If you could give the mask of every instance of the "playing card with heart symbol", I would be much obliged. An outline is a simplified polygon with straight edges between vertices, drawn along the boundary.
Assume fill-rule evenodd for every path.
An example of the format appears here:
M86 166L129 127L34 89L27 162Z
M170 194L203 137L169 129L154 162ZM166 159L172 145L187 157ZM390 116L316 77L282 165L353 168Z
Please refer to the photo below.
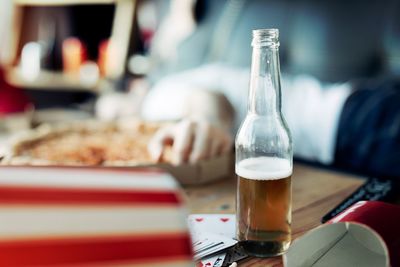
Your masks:
M234 239L235 237L235 223L236 219L234 214L193 214L189 216L188 221L190 232L203 233L205 232L215 234L221 235L226 237Z
M222 266L225 256L225 250L233 246L238 242L235 239L235 214L191 214L188 219L188 223L193 245L193 250L195 254L195 260L200 260L197 266L218 267Z

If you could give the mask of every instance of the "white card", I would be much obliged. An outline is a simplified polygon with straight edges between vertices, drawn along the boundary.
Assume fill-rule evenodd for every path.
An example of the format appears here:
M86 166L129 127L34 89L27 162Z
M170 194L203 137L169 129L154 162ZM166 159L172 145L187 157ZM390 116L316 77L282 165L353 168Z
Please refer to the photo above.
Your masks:
M203 259L209 255L215 254L236 244L238 242L234 239L235 235L235 215L231 214L226 215L210 214L194 214L189 216L188 223L192 239L195 256L195 260Z
M190 232L198 232L202 233L205 232L222 235L234 239L235 237L235 223L236 219L234 214L193 214L189 216L188 221Z
M230 238L225 237L221 235L217 235L209 233L204 233L198 235L192 236L193 245L193 249L195 254L195 260L202 259L202 258L233 246L238 242Z

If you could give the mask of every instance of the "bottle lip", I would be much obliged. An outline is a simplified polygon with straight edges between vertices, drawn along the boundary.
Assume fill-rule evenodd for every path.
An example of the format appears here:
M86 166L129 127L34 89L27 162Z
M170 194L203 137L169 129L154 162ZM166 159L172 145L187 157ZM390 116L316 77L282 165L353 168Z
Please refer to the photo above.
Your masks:
M267 29L256 29L252 31L252 37L253 35L252 44L253 47L257 47L268 46L278 48L279 46L279 30L275 28L271 28Z

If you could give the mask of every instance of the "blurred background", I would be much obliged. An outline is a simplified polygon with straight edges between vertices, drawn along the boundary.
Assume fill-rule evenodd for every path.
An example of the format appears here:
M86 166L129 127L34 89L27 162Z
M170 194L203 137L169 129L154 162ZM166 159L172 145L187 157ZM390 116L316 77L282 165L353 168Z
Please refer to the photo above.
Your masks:
M89 118L103 113L102 118L115 119L114 115L107 116L107 110L96 111L96 102L99 97L117 92L116 97L130 97L130 103L122 108L122 115L138 115L141 102L149 89L161 79L169 75L218 61L236 68L249 68L251 61L251 30L259 28L278 28L280 32L280 56L282 73L289 75L308 74L322 83L337 83L350 82L358 84L368 80L369 86L374 87L377 82L397 80L400 73L400 6L398 0L372 1L352 0L348 1L340 0L319 1L315 0L105 0L1 0L0 5L0 131L4 137L11 132L32 127L39 124ZM400 116L392 116L393 127L399 127ZM396 131L394 143L400 142Z

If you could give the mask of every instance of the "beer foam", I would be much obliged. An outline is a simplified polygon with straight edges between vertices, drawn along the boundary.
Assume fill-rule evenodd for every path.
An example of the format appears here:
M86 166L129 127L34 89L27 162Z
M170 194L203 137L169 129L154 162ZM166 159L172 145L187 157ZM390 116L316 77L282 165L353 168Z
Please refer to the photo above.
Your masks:
M236 164L235 170L237 175L247 179L262 180L273 180L285 178L292 174L292 166L290 161L286 159L271 157L257 157L255 158L251 158L245 159Z

